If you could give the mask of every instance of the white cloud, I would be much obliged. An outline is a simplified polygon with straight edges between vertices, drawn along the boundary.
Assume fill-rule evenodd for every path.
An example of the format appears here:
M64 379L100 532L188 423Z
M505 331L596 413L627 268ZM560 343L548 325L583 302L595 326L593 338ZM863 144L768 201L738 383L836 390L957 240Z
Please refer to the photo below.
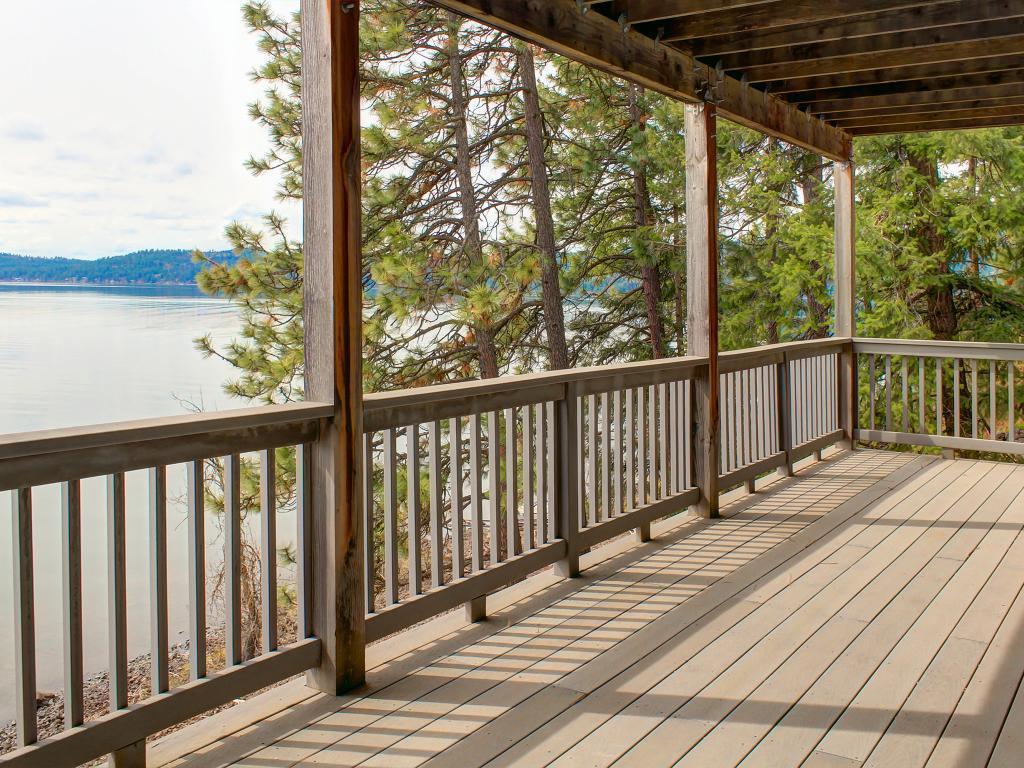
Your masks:
M4 26L25 32L7 37L0 51L0 71L23 73L18 77L0 78L0 98L6 106L0 121L0 250L44 256L100 257L145 247L224 248L223 227L234 218L252 221L271 209L283 210L298 230L300 216L274 199L274 179L253 177L242 165L245 159L266 149L265 132L248 118L247 105L261 93L247 74L260 59L255 38L244 29L238 0L182 0L174 4L149 0L107 0L101 8L78 0L57 0L51 3L18 3L4 8ZM287 11L297 8L297 0L282 0L274 4Z

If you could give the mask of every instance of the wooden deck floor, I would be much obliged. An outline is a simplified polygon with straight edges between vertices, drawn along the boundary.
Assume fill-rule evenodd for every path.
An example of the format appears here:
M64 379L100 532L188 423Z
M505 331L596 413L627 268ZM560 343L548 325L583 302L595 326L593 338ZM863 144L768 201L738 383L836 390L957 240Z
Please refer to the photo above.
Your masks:
M819 463L801 475L731 504L721 521L687 523L585 581L487 626L461 647L447 646L429 662L358 697L348 698L275 732L268 723L265 743L231 764L243 768L283 768L287 766L645 766L1024 766L1024 466L932 459L864 450ZM208 765L221 748L181 761L181 765Z

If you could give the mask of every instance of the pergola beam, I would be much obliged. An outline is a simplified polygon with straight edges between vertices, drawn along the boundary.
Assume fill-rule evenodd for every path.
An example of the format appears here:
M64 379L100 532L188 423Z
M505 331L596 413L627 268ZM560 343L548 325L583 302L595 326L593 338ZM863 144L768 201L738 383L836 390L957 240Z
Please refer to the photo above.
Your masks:
M988 127L1003 127L1021 125L1024 121L1024 108L1016 116L1002 117L980 118L954 119L944 121L925 123L919 130L936 131L961 130ZM855 129L854 134L858 136L898 133L903 132L890 125L882 125L869 128Z
M847 159L850 155L852 145L849 135L804 113L778 98L751 88L730 77L719 78L714 70L682 52L658 43L631 29L624 30L615 21L594 11L583 14L571 0L432 0L433 4L449 9L568 57L617 75L674 98L691 102L713 99L722 115L736 122L805 148L831 159Z
M747 11L753 6L774 4L775 0L628 0L626 6L627 20L632 24L650 22L659 20L728 10L741 9Z
M894 130L899 130L898 126L916 126L939 122L947 122L951 120L960 120L1018 116L1024 113L1024 100L1014 100L1013 103L1000 102L1000 106L979 107L959 109L951 108L942 109L937 107L932 111L911 113L892 113L885 115L850 115L837 120L837 124L848 130L889 126Z
M896 115L909 115L930 113L939 110L950 112L986 108L999 105L1024 104L1024 83L999 88L996 95L976 94L973 89L957 98L936 98L917 104L910 104L899 106L890 105L856 109L836 104L831 111L819 115L824 119L832 121L840 121L847 118L864 117L884 117ZM978 95L978 99L969 97Z

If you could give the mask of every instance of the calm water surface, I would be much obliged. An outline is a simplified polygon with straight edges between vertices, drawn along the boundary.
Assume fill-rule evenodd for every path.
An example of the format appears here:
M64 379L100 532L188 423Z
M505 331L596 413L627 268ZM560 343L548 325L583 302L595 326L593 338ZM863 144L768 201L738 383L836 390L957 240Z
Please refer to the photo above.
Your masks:
M209 410L244 406L223 393L222 384L233 376L231 367L217 359L204 359L193 347L193 338L210 333L218 345L236 337L240 319L227 301L208 298L191 288L43 286L0 284L0 434L186 413L190 402ZM33 527L36 585L38 674L40 690L56 691L62 688L59 487L46 485L33 492ZM106 597L105 490L102 477L83 481L83 564L86 672L93 673L107 668ZM147 493L145 472L132 472L127 475L127 551L130 650L134 654L149 650ZM180 641L187 626L185 513L183 503L184 467L169 467L169 580L172 641ZM0 648L12 649L10 493L0 494ZM13 663L10 652L0 653L0 718L10 718L13 707ZM219 563L216 520L208 534L210 569Z

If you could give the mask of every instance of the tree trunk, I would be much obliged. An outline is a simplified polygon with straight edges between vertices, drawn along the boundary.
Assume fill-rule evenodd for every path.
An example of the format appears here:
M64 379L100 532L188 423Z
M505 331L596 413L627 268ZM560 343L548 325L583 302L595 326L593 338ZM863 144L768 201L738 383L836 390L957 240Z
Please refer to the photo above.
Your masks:
M484 263L477 204L473 182L467 123L467 99L464 87L464 77L458 37L460 18L449 11L447 51L452 98L453 123L456 151L456 167L464 232L464 251L471 262L482 268ZM479 322L472 327L478 352L481 378L494 378L498 376L497 352L493 333L490 328Z
M660 358L664 356L664 345L662 323L659 308L661 292L661 279L656 256L652 254L645 254L645 263L641 264L642 291L645 304L653 358ZM647 184L646 163L638 160L633 166L635 222L638 229L646 228L653 223L653 213L650 209L650 200ZM630 117L634 130L645 131L644 117L641 113L639 101L642 90L639 86L631 83L628 87L628 95Z
M536 239L541 265L543 314L549 351L549 368L562 369L569 367L564 314L560 282L560 271L557 256L545 153L545 133L536 81L534 56L529 44L523 44L518 52L518 64L524 103L524 121L527 139L528 163L536 225Z
M957 336L959 323L955 305L953 288L950 278L952 273L947 256L948 249L934 219L925 213L918 226L915 235L919 243L920 253L928 255L933 260L934 270L926 287L926 320L934 338L940 340L952 340ZM937 161L929 156L908 150L908 159L918 173L925 179L929 193L929 198L933 197L939 182ZM932 200L924 201L923 211L931 210Z
M805 153L803 157L803 165L800 184L805 206L815 204L820 196L823 184L822 165L818 157L810 153ZM829 307L820 301L814 290L819 286L813 284L805 286L804 294L806 298L810 323L808 338L824 338L828 336L829 322ZM808 265L812 275L822 275L822 263L812 258Z

